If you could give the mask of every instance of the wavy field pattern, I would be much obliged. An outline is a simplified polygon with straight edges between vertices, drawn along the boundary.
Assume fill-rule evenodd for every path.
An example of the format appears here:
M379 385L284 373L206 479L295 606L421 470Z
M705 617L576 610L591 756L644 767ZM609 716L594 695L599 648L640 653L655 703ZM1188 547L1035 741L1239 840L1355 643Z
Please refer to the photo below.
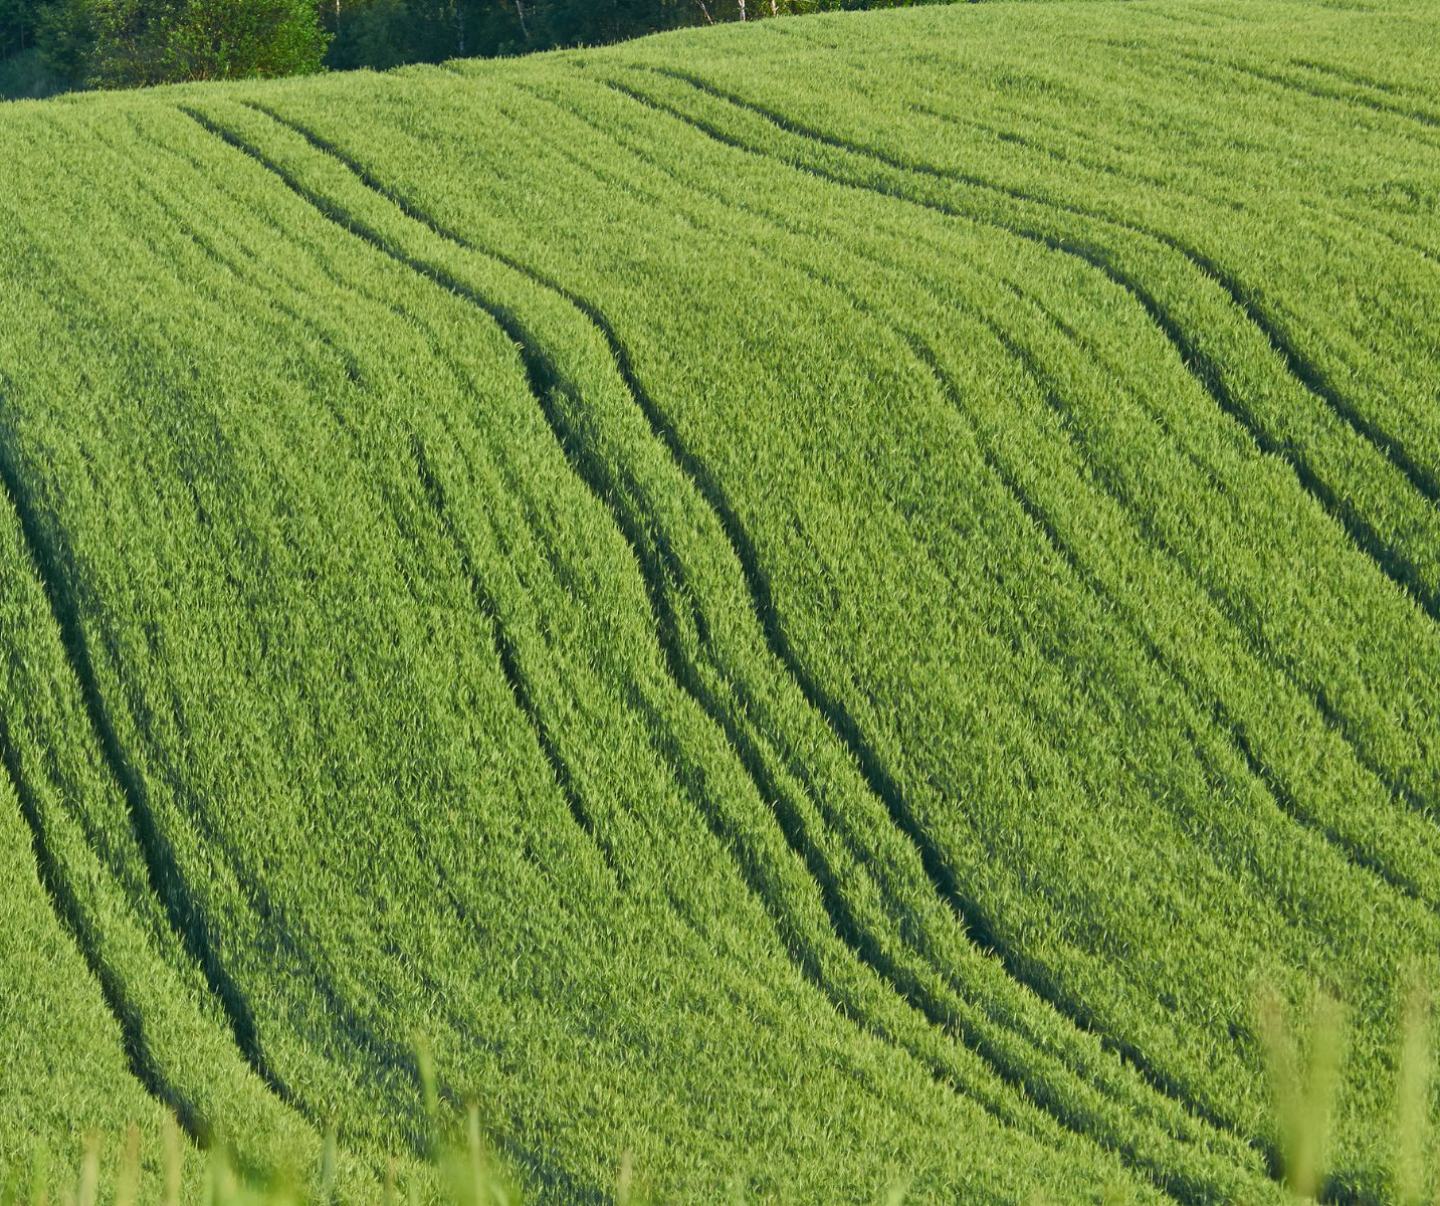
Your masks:
M781 20L515 61L5 105L0 193L0 866L8 912L0 981L0 1158L174 1115L196 1140L225 1134L249 1173L310 1165L336 1127L341 1194L371 1198L388 1157L423 1181L427 1143L413 1039L429 1037L444 1102L476 1101L499 1160L542 1200L609 1200L622 1151L662 1200L868 1200L903 1178L919 1200L1269 1201L1283 1196L1254 1008L1261 983L1301 1004L1323 985L1349 1013L1332 1199L1388 1198L1398 986L1440 952L1440 84L1440 11L1425 1L1053 0Z

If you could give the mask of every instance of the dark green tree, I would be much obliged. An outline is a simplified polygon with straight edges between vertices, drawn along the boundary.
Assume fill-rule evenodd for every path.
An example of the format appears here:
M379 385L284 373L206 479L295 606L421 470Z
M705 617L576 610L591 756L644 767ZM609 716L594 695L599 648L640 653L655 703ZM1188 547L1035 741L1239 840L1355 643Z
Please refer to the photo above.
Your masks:
M0 59L31 48L35 43L38 17L41 6L36 0L0 0Z
M0 0L0 59L37 46L45 67L60 85L122 87L175 81L299 74L328 67L383 69L411 62L439 62L449 58L514 54L557 47L601 44L685 25L761 19L780 14L903 5L917 0Z
M314 0L51 0L35 7L35 38L51 70L78 86L129 87L178 81L292 75L320 70L329 37L321 26Z
M320 25L313 0L186 0L160 39L163 49L159 57L163 78L196 80L247 77L271 77L310 73L320 70L328 39Z
M96 22L96 6L94 0L48 0L36 5L36 44L47 67L55 77L69 87L83 87L91 64L95 44Z

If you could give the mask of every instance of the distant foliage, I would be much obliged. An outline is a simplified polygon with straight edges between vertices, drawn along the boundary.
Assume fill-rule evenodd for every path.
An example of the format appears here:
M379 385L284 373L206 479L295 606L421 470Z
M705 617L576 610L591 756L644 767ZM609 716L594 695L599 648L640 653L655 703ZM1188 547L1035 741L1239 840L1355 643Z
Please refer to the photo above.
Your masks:
M608 43L678 27L838 9L896 7L916 0L0 0L0 61L34 50L52 87L129 87L168 82L303 74L321 69L388 68L408 63L507 55L560 47Z
M0 35L7 49L19 50L37 44L50 71L75 87L130 87L169 82L296 75L320 70L329 39L311 0L0 0Z
M436 61L457 57L502 55L559 47L608 43L677 27L829 10L898 7L915 0L333 0L322 2L323 19L335 38L327 61L332 67L387 67L407 62Z

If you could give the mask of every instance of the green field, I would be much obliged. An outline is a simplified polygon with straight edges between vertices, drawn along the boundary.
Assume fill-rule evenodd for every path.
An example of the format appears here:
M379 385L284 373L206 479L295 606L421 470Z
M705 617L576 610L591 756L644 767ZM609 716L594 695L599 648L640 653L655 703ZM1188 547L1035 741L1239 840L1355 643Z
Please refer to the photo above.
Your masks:
M624 1152L640 1187L662 1201L872 1202L900 1183L915 1201L1278 1201L1282 1156L1257 1024L1257 995L1276 991L1301 1019L1322 990L1348 1018L1327 1190L1332 1201L1396 1201L1398 1017L1407 984L1440 969L1440 8L1430 0L1054 0L786 19L668 35L603 50L262 84L200 86L0 105L0 1190L42 1145L61 1170L98 1134L107 1193L126 1126L139 1126L146 1177L157 1178L167 1117L199 1143L224 1136L248 1177L315 1168L332 1129L341 1199L374 1200L390 1157L403 1184L434 1188L414 1040L432 1046L443 1115L458 1129L473 1100L491 1156L532 1199L609 1201Z

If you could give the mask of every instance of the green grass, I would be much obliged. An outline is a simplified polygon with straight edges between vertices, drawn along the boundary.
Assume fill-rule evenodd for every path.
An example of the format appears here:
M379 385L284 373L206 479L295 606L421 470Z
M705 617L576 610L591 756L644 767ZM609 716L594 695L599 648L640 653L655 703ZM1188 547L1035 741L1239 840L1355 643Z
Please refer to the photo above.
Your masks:
M440 1116L463 1148L468 1102L497 1168L532 1199L611 1200L622 1159L657 1200L874 1201L902 1182L914 1201L1276 1201L1289 1181L1348 1201L1430 1200L1435 1092L1410 980L1435 988L1440 911L1440 88L1440 15L1431 3L1093 2L943 7L765 22L515 61L23 103L0 110L0 649L0 857L7 910L0 994L0 1168L28 1169L38 1139L61 1171L81 1168L86 1133L107 1136L98 1192L111 1195L129 1125L154 1178L168 1118L204 1146L222 1137L243 1182L327 1167L342 1200L378 1198L392 1158L399 1183L439 1192L413 1035L432 1038ZM1290 1050L1275 1019L1332 1000L1349 1041Z

